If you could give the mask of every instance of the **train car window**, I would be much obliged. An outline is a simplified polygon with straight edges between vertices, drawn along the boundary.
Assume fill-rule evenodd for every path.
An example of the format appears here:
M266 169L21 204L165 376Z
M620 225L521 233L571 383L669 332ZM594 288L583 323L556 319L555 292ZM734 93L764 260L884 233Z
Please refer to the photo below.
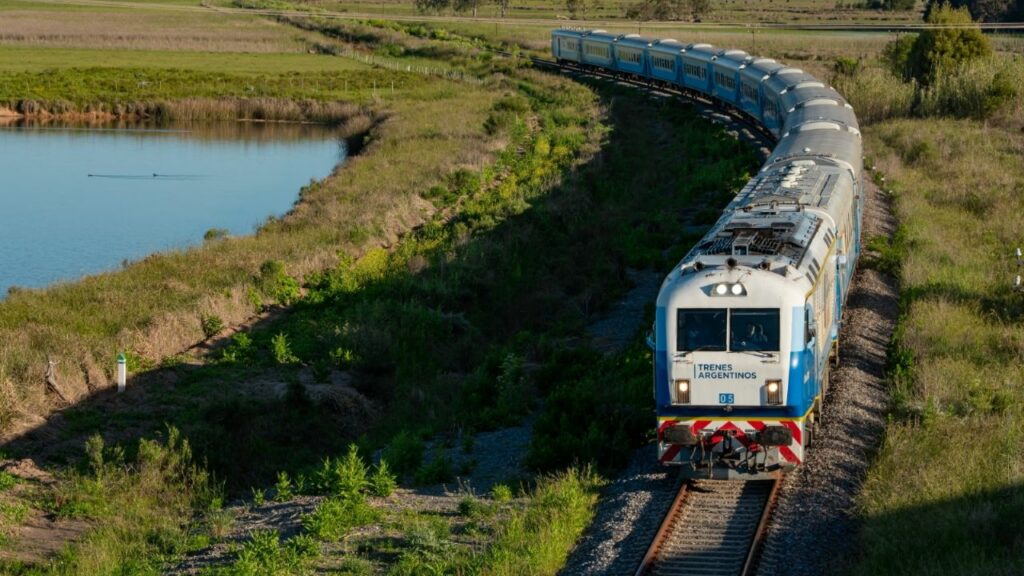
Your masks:
M780 317L778 309L730 309L730 327L731 331L730 346L730 351L735 352L753 351L766 352L778 352L780 348Z
M726 351L727 313L726 309L678 309L677 314L677 342L676 349L680 352L689 352L701 350L712 351Z

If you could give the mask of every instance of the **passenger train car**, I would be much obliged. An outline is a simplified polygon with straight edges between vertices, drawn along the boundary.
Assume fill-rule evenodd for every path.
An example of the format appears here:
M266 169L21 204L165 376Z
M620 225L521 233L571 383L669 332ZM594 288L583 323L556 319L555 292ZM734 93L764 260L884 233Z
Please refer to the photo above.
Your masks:
M719 220L664 280L657 300L655 325L647 343L654 349L654 382L660 462L683 467L688 477L753 478L791 470L804 461L806 448L811 444L832 365L838 361L838 336L843 308L861 248L860 232L863 209L861 136L853 109L840 94L806 72L736 50L720 50L706 44L684 44L674 40L612 35L602 31L557 30L552 33L552 51L558 62L609 72L700 95L754 119L774 135L778 143L765 164L730 203Z

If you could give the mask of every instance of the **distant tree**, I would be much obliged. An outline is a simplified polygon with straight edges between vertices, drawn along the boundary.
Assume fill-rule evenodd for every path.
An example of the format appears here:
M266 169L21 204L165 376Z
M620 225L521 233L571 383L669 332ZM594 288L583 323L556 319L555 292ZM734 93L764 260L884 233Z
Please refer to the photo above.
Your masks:
M1024 0L949 0L948 5L953 8L961 8L966 7L975 21L982 22L1000 22L1017 21L1024 17ZM933 11L940 7L943 3L936 0L928 0L925 9L925 19L929 18Z
M626 14L627 18L644 21L651 20L682 20L692 18L696 19L697 10L693 7L695 2L707 3L707 7L701 6L701 10L709 10L710 0L644 0L627 8Z
M712 7L711 0L689 0L691 15L694 21L699 22L711 12Z
M481 0L452 0L453 4L452 3L453 8L456 12L463 13L470 10L472 11L472 16L475 17L478 15L478 10Z
M929 24L954 26L958 27L927 29L921 32L914 42L909 53L907 62L909 74L923 85L930 84L938 74L945 70L951 70L969 61L989 56L992 50L988 39L974 23L966 7L952 8L946 3L931 11L927 21Z
M450 7L451 3L451 0L415 0L415 6L417 10L422 13L438 13Z
M500 15L503 19L506 15L510 7L511 0L494 0L499 7Z
M886 44L882 51L881 56L882 60L894 75L901 77L905 80L909 80L912 76L909 66L909 59L910 53L917 38L916 34L912 35L903 35L899 36L894 40Z
M587 4L587 0L566 0L566 7L572 19L586 19Z

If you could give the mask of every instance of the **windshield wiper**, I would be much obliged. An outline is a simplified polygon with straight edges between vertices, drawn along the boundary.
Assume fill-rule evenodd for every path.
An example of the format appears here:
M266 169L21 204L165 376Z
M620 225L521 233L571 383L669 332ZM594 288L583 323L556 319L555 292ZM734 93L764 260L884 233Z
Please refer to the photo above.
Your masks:
M692 350L677 351L677 354L685 355L701 351L709 350L712 351L726 351L725 347L720 345L710 344L698 347Z

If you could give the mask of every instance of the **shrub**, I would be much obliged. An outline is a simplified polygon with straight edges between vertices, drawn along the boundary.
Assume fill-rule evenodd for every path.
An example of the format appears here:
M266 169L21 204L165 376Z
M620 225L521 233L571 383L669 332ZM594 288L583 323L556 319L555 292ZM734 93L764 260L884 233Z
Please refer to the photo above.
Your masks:
M211 571L214 575L233 576L251 576L262 575L287 576L305 573L309 562L320 554L319 545L307 536L296 536L282 544L279 533L274 530L260 530L250 533L250 539L242 547L231 566Z
M277 364L288 364L298 362L299 359L292 353L286 333L281 332L272 337L271 341L272 353L274 359Z
M0 492L10 489L18 483L18 478L5 471L0 471Z
M313 483L315 489L318 493L330 495L341 499L357 501L363 499L363 493L369 486L367 467L358 453L358 447L354 444L350 444L346 455L336 460L325 458L314 476Z
M992 51L989 41L977 26L970 26L973 21L967 8L952 8L946 3L931 11L927 20L928 24L952 26L948 28L926 29L918 35L908 55L908 68L910 75L923 85L929 85L941 74L955 69L971 61L990 56Z
M415 435L406 430L401 430L391 441L384 452L384 458L393 466L396 473L401 476L414 473L422 464L424 445Z
M214 336L224 329L224 325L223 321L219 316L212 314L203 314L200 318L200 322L203 333L206 338L210 338Z
M261 266L257 283L262 293L283 305L289 305L298 300L300 293L298 281L285 272L283 263L276 261L266 261Z
M374 468L374 472L370 477L368 481L369 492L374 496L383 497L389 497L397 487L397 478L391 473L386 460L382 459Z
M225 239L229 234L229 230L222 228L211 228L205 232L203 237L205 241L209 242L210 241Z
M443 449L437 447L434 456L430 462L420 467L415 474L415 480L417 484L424 485L451 482L454 478L454 474L451 461Z
M303 527L310 535L319 540L333 542L341 540L353 528L376 522L379 518L379 512L363 501L330 498L320 503L314 511L302 517Z
M506 502L511 501L513 497L513 493L510 487L505 484L500 484L500 483L493 486L491 492L492 497L498 502Z
M294 485L285 470L278 473L276 485L275 486L275 500L279 502L283 502L291 499L294 495Z

